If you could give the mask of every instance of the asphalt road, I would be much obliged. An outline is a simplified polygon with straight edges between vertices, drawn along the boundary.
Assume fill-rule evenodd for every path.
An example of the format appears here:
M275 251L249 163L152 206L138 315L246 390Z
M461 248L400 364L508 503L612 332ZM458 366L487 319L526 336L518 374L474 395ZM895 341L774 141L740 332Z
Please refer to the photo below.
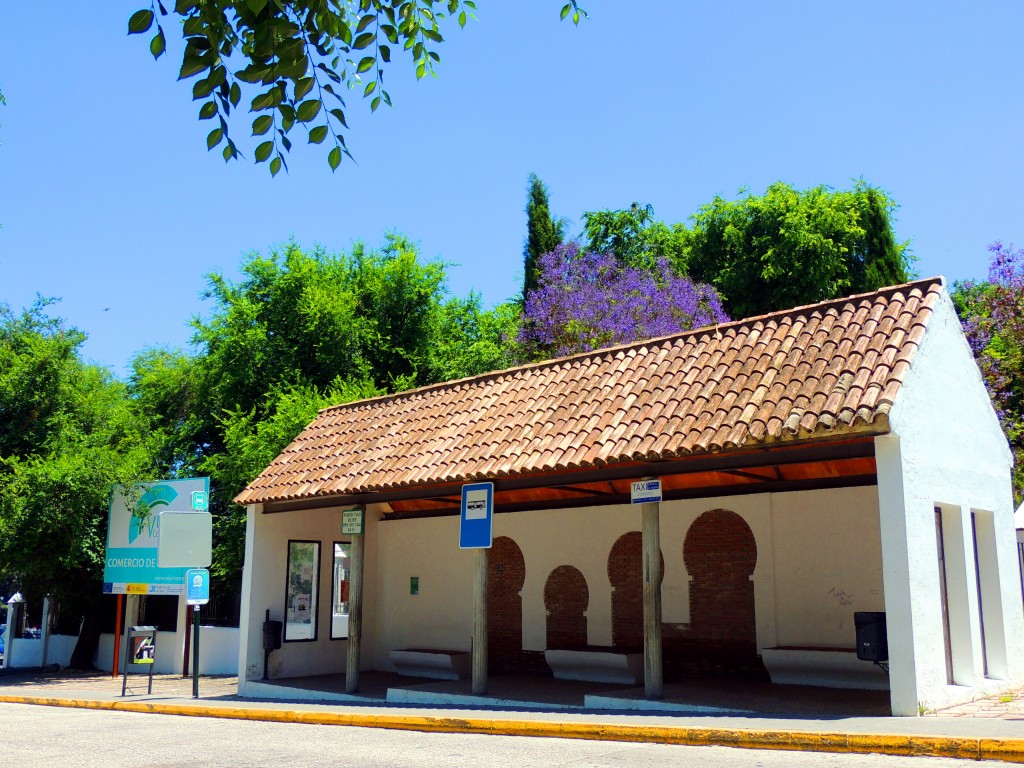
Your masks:
M517 768L548 766L620 768L666 766L797 768L819 766L842 768L956 768L979 765L975 761L885 756L782 752L725 748L634 744L558 739L427 733L365 728L251 722L205 718L94 711L0 703L0 752L6 765L89 768L200 766L302 766L336 766L432 768L464 767L499 768L512 763Z

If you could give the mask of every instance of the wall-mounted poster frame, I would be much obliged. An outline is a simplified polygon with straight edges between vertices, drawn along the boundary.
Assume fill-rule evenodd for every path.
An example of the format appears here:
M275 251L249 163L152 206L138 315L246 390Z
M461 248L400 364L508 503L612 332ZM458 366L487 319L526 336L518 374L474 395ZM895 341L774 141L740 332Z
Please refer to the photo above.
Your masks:
M321 545L320 541L289 540L286 576L286 582L284 642L307 642L316 640L318 628L317 624L320 568L320 551Z
M349 587L351 580L351 541L335 541L333 551L332 587L330 640L348 639L349 603Z

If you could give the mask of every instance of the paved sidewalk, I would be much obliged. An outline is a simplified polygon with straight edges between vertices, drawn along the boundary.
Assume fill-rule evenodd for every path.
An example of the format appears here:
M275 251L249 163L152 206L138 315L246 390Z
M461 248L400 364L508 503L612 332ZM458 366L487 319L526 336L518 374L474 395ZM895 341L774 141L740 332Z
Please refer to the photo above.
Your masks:
M922 714L927 717L978 718L999 719L1003 720L1018 721L1021 727L1021 733L1024 734L1024 687L1010 691L978 698L971 702L938 710L929 710Z
M354 703L244 699L237 697L235 677L201 677L199 700L191 698L192 681L175 675L154 675L153 694L147 696L145 676L129 677L132 695L121 697L121 679L102 674L37 672L0 675L0 702L283 722L293 722L428 731L515 735L817 751L947 756L1024 763L1024 691L988 698L918 718L670 714L663 712L600 712L593 710L547 710L520 708L402 706L369 699Z

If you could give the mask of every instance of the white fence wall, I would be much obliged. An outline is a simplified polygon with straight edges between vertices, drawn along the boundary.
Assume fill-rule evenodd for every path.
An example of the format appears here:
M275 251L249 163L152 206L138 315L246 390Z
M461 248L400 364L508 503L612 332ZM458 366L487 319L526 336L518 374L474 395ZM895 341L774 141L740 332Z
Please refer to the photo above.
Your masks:
M239 628L213 627L203 626L200 631L200 674L233 675L237 674L239 653ZM157 632L154 674L170 674L181 671L181 660L176 649L175 632ZM112 671L113 633L106 633L101 636L94 663L97 668L104 671ZM192 657L190 648L190 665ZM123 646L120 653L124 653Z

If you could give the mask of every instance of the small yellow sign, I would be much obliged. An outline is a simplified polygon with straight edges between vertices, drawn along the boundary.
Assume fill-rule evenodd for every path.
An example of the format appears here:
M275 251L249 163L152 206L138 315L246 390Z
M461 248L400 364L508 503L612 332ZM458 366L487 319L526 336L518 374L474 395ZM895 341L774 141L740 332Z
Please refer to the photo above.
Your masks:
M144 584L127 584L127 594L148 594L148 585Z

